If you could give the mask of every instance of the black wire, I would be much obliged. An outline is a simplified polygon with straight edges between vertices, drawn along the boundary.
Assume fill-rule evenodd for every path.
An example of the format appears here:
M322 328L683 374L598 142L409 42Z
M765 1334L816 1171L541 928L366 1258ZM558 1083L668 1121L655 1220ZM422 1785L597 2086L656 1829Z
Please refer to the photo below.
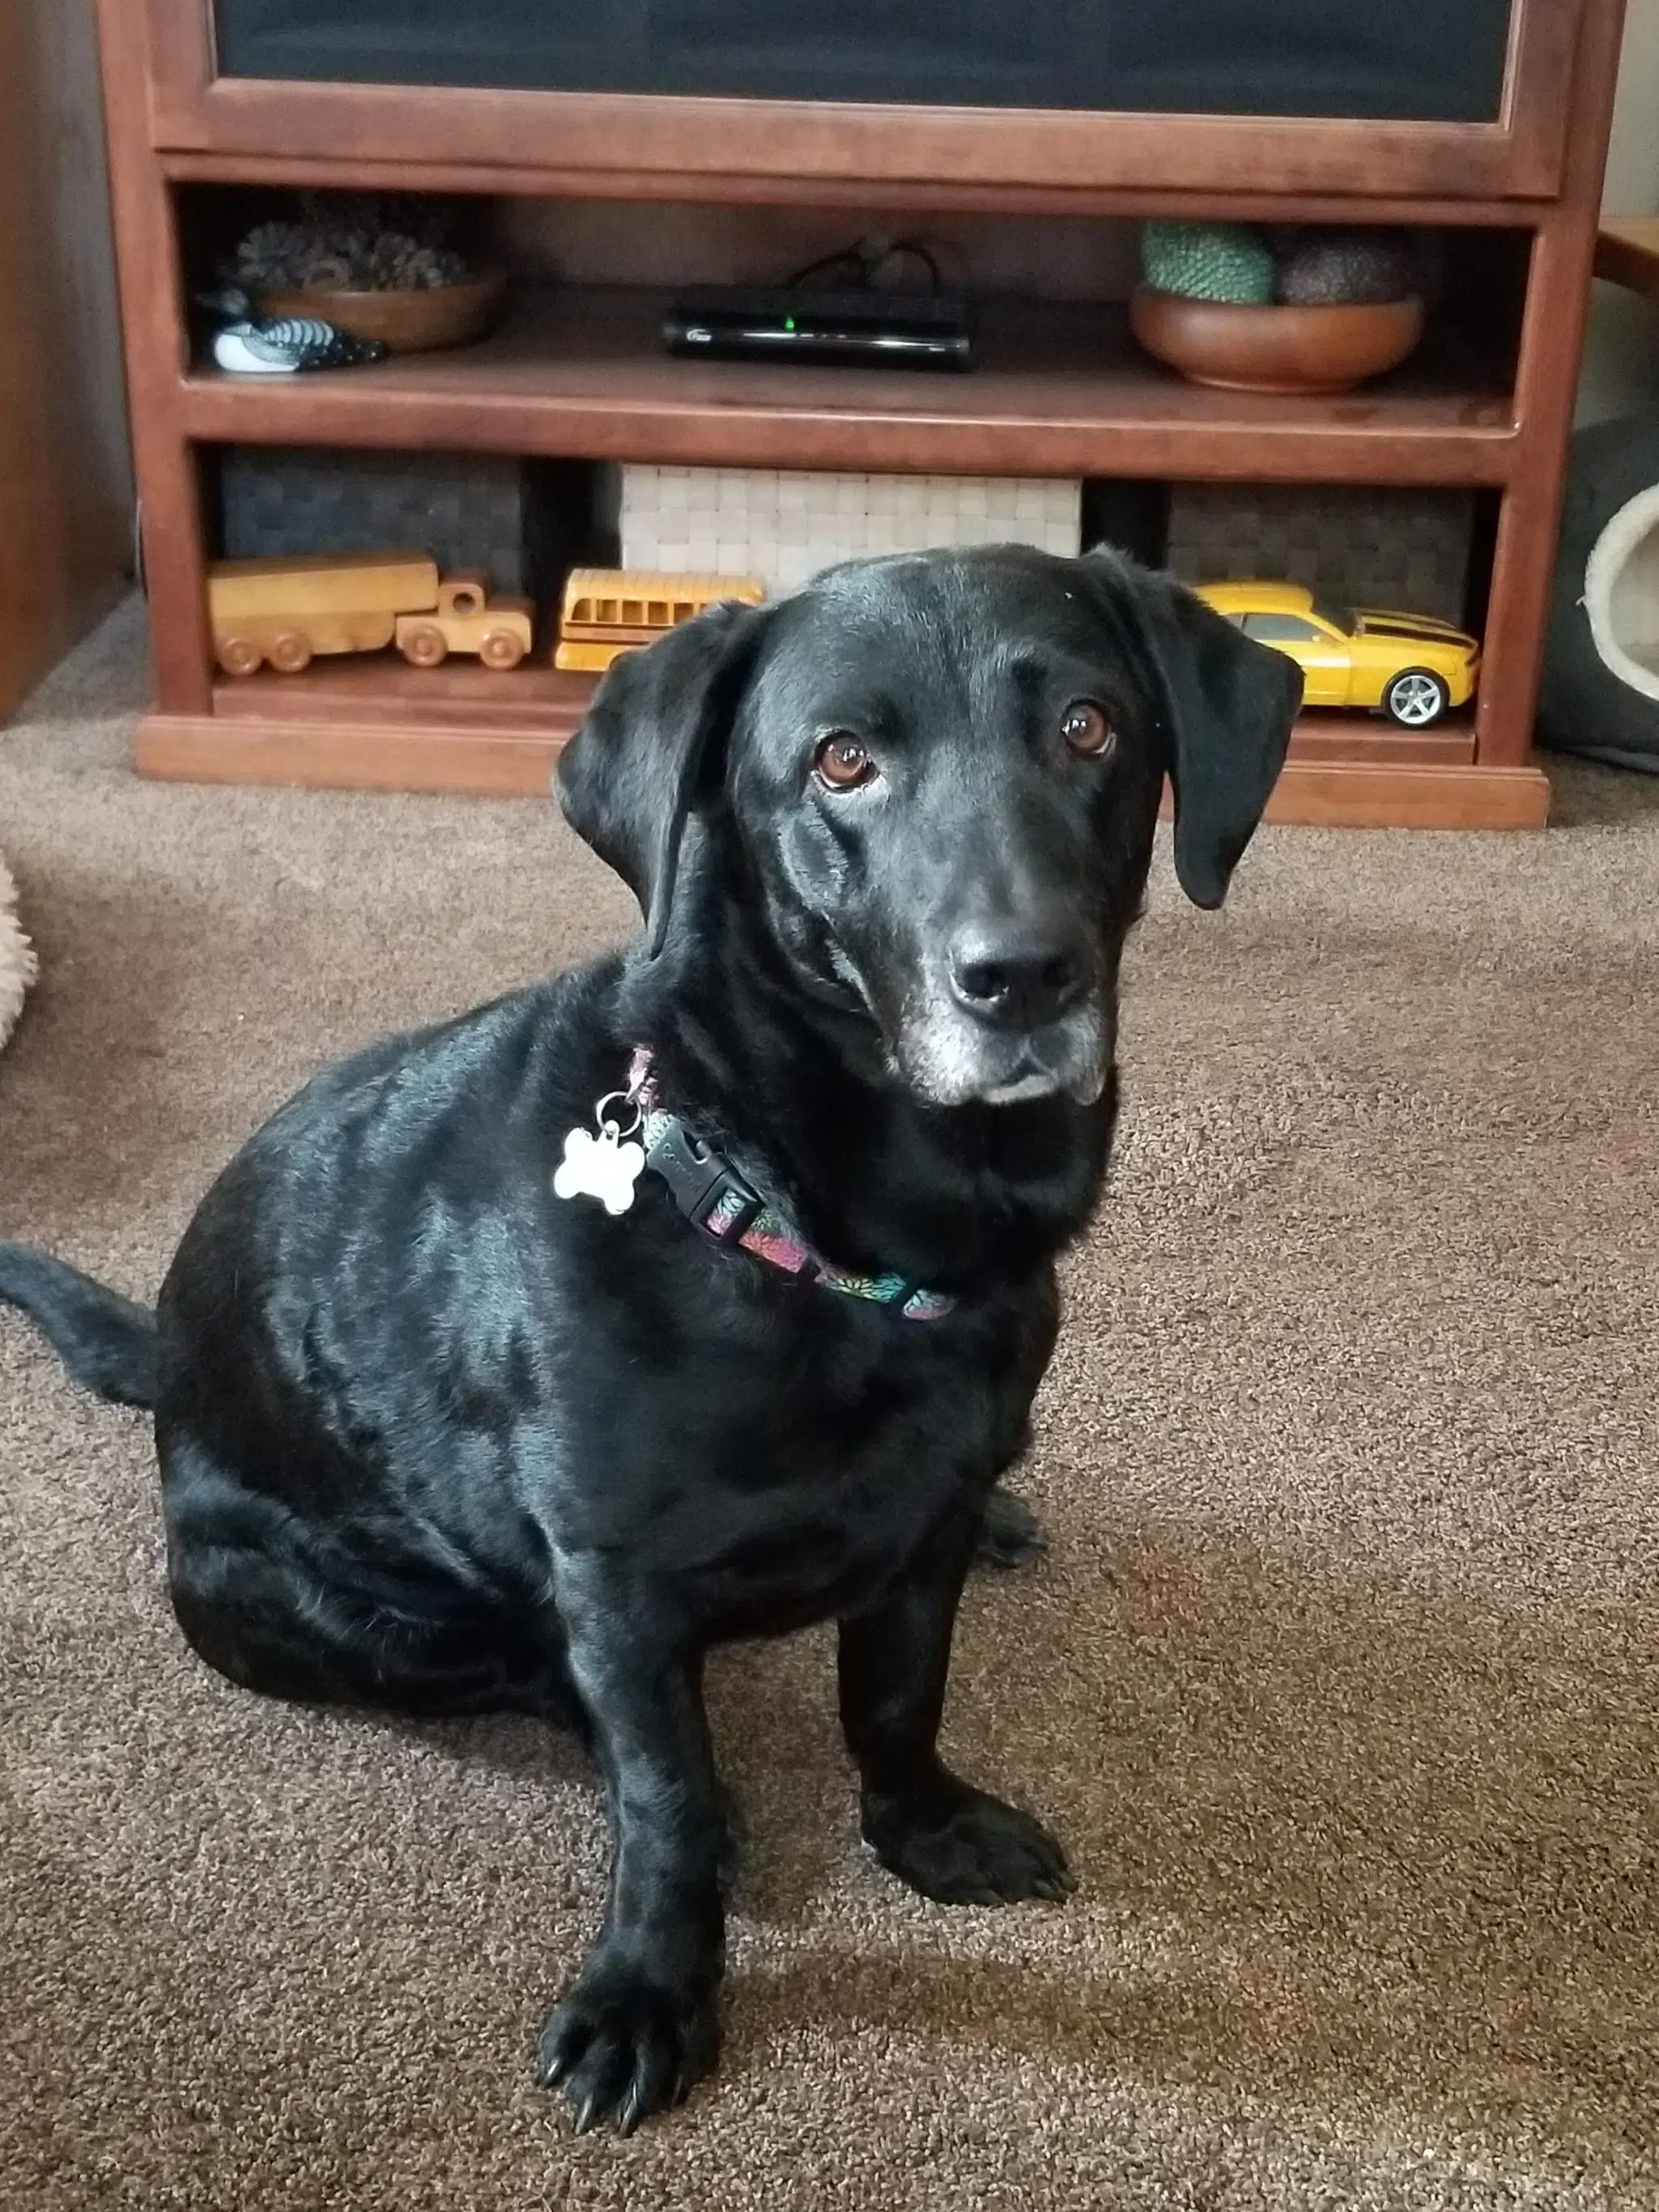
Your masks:
M937 292L942 289L942 276L939 263L931 250L919 240L898 240L874 254L863 250L863 240L811 262L784 280L787 288L792 289L832 272L844 272L854 289L874 289L879 273L895 260L908 257L920 262L928 273L931 290Z
M894 258L908 256L919 260L928 272L932 289L937 292L942 286L942 277L939 264L931 250L920 240L901 240L893 245L878 264L878 269Z
M793 288L805 283L813 277L835 270L843 270L863 276L865 265L854 248L845 248L811 262L797 270L785 280L786 288Z

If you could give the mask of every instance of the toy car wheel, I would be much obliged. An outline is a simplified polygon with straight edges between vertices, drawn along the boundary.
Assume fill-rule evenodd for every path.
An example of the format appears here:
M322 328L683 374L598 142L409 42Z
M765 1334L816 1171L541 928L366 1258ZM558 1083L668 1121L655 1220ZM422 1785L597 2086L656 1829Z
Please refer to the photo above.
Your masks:
M272 665L282 673L292 675L301 672L309 664L313 655L310 641L301 633L283 633L270 645L269 655Z
M416 667L426 668L435 667L446 659L448 649L447 641L441 629L431 623L422 623L410 626L398 641L400 649L407 661Z
M516 666L523 658L526 648L521 638L514 631L502 629L487 632L480 643L479 658L485 665L495 671L507 671Z
M1424 728L1437 721L1446 711L1450 699L1445 681L1427 669L1408 669L1393 678L1384 690L1382 704L1386 714L1394 721L1407 727Z
M216 647L216 656L220 667L228 675L234 678L248 677L257 672L263 664L264 655L260 648L249 639L240 636L230 636L221 641Z

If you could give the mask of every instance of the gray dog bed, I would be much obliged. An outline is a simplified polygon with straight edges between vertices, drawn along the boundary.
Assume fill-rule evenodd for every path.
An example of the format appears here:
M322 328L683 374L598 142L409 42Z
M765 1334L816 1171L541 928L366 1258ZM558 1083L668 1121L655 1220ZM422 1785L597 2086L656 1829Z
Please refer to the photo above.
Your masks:
M1561 528L1540 705L1540 732L1547 744L1616 765L1659 775L1659 420L1646 416L1591 425L1576 436Z

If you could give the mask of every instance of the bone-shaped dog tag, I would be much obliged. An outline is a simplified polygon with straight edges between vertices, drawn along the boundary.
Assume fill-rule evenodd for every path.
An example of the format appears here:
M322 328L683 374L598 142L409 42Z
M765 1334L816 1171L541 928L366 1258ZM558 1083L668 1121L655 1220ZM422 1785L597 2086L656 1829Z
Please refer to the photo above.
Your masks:
M636 1183L646 1163L645 1148L637 1142L620 1140L616 1129L607 1122L598 1134L576 1127L567 1135L562 1159L552 1179L553 1192L563 1200L584 1195L599 1200L612 1217L627 1213L634 1201Z

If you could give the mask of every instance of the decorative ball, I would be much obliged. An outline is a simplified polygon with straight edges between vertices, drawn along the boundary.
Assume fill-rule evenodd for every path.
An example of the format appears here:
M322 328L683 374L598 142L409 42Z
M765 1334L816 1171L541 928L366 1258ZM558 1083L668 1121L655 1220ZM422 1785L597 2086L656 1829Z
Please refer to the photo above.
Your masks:
M1384 304L1411 297L1422 289L1418 256L1410 239L1399 232L1380 229L1322 228L1306 231L1287 246L1279 264L1276 296L1281 303L1304 306Z
M1168 220L1146 222L1142 230L1142 266L1146 283L1155 289L1191 298L1234 304L1261 305L1272 302L1274 292L1273 260L1259 231L1247 225Z

